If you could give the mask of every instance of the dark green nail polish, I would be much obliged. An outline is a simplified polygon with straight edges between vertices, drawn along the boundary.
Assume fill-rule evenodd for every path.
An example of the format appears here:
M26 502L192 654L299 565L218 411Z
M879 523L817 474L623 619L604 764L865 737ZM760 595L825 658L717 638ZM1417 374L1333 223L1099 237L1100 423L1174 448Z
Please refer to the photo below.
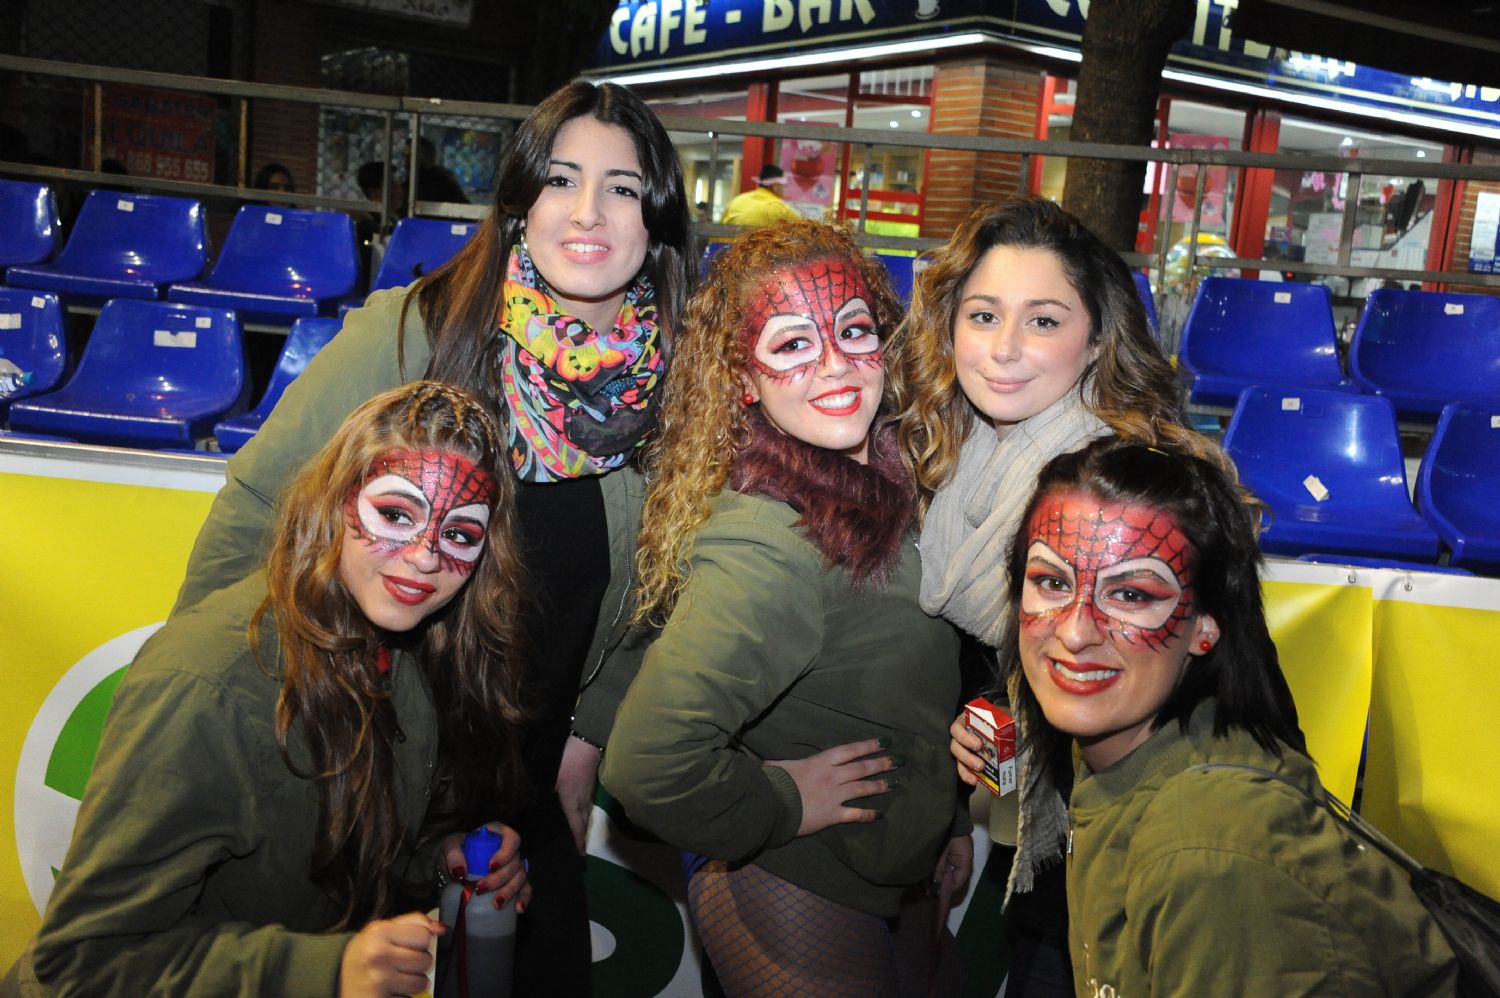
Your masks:
M897 767L904 766L906 762L904 756L897 754L899 755L891 755L889 758L893 767Z
M889 737L880 737L877 742L879 749L884 750L890 748L892 742Z

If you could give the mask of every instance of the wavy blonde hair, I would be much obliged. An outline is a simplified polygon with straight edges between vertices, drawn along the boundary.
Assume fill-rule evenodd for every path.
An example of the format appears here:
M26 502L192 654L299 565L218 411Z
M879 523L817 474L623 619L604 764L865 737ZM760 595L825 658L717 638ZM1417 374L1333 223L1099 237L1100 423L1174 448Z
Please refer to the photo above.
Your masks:
M1076 386L1085 406L1120 437L1149 444L1161 443L1216 464L1237 480L1232 463L1218 446L1182 423L1177 376L1150 332L1131 274L1121 258L1072 215L1044 198L1022 198L978 207L958 228L915 282L911 306L898 339L901 352L887 367L903 367L903 384L929 387L898 401L899 439L913 463L921 510L924 514L934 494L950 480L956 469L962 444L983 420L958 386L953 348L954 330L964 284L985 254L997 246L1047 250L1058 256L1068 280L1084 304L1090 319L1090 345L1099 351Z
M878 260L863 253L848 231L827 224L797 219L746 233L715 257L706 280L688 302L677 342L673 371L664 391L658 430L646 454L651 483L646 501L637 557L638 575L634 621L664 625L686 580L686 556L699 527L709 516L711 500L724 488L746 439L750 409L742 401L745 373L753 340L744 329L749 302L776 270L831 257L855 264L870 294L869 305L885 349L890 352L899 337L900 304L892 291L887 270ZM887 364L884 396L872 432L887 418L896 398L912 395L899 383L900 375Z
M456 386L422 380L378 395L356 409L319 453L300 470L282 494L267 565L267 595L250 622L249 639L264 668L276 661L282 683L275 724L284 757L295 772L287 744L294 730L306 741L312 763L305 775L318 789L320 808L311 873L345 904L340 927L354 927L391 912L395 894L388 876L406 843L398 810L391 742L399 735L387 685L373 666L379 645L390 639L366 618L339 578L339 565L347 530L345 501L379 457L392 449L453 451L466 456L498 483L483 554L456 598L399 641L414 642L441 721L440 770L452 784L453 826L487 817L467 813L493 807L521 778L513 727L521 718L523 571L515 538L514 486L504 441L484 405ZM261 620L269 613L276 623L278 645L262 648Z

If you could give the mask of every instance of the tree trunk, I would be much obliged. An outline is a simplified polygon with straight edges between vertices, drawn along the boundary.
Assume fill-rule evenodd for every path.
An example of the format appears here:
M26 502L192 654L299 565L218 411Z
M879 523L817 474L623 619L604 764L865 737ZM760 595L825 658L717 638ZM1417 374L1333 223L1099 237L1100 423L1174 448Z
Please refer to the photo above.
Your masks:
M1172 44L1184 36L1192 23L1194 0L1094 0L1088 7L1071 134L1072 141L1138 145L1148 145L1154 137L1153 122L1164 65ZM1062 202L1108 244L1120 251L1134 250L1144 186L1145 164L1141 162L1069 159Z

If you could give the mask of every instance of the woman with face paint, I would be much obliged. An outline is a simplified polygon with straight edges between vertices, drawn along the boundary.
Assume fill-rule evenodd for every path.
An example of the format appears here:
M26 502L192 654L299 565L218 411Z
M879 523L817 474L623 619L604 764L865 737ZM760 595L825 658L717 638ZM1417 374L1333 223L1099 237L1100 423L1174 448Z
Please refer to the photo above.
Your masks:
M442 927L422 914L436 902L435 871L463 867L460 832L498 814L518 776L513 730L521 717L518 610L523 599L504 441L485 409L461 389L422 381L380 395L358 408L283 494L266 566L174 617L146 643L118 687L68 852L35 943L15 970L21 984L65 994L416 994L426 989L430 942ZM505 840L478 888L524 908L530 895L514 831L495 823Z
M957 804L945 746L946 723L957 703L956 635L917 607L918 560L911 532L916 498L887 418L894 388L882 364L899 314L882 267L840 230L810 222L788 222L742 236L715 260L706 283L689 303L677 373L665 399L640 554L640 622L662 627L621 707L602 778L632 818L689 853L689 902L695 926L727 995L897 995L897 981L925 989L925 975L898 958L890 930L910 885L930 883L942 855L946 889L967 878L969 823ZM912 918L920 935L931 921Z
M905 452L915 455L915 476L923 509L921 605L957 624L985 649L997 644L1009 595L1003 559L1039 470L1049 460L1109 431L1149 443L1164 442L1213 459L1218 448L1180 423L1176 376L1151 335L1131 276L1121 258L1071 215L1050 201L1033 197L980 207L962 224L917 281L895 364L905 369L905 382L935 387L901 400L900 436ZM990 808L991 836L1018 846L1007 892L1011 960L1007 993L1015 998L1071 994L1059 865L1065 821L1062 808L1023 812L1018 825L1011 798L1002 798ZM981 741L960 718L951 725L952 745L963 778L975 784ZM1023 784L1031 761L1022 737L1019 765Z
M1210 461L1110 437L1047 464L1006 559L1010 595L999 652L1039 764L1032 793L1052 793L1072 779L1067 840L1067 885L1070 946L1078 995L1453 995L1457 970L1451 950L1394 862L1361 842L1307 795L1323 796L1264 617L1258 573L1257 509L1243 501L1234 481Z
M263 547L272 515L271 499L351 410L380 391L423 376L463 386L486 404L507 438L531 602L527 688L536 707L526 727L523 751L529 794L515 817L526 840L537 900L517 929L517 993L575 998L590 991L590 931L582 855L602 745L607 741L618 701L609 695L628 684L628 674L611 686L606 656L624 634L629 615L635 546L645 489L631 461L655 425L659 393L690 282L688 210L677 153L653 111L622 86L574 81L545 100L520 125L500 172L493 209L467 245L448 263L407 287L373 293L289 389L262 429L229 463L228 480L199 536L178 601L178 611L248 574Z

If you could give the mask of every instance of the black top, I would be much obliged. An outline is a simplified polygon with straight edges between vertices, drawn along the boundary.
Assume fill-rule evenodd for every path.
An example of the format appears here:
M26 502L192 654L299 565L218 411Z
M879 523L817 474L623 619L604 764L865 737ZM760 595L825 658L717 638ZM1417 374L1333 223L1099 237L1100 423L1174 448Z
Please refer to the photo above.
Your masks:
M523 836L558 830L549 826L562 818L553 789L583 675L595 665L585 662L610 574L607 522L600 482L596 476L545 483L517 483L517 505L521 551L534 604L529 620L524 692L532 716L524 728L522 758L529 785L518 827Z

